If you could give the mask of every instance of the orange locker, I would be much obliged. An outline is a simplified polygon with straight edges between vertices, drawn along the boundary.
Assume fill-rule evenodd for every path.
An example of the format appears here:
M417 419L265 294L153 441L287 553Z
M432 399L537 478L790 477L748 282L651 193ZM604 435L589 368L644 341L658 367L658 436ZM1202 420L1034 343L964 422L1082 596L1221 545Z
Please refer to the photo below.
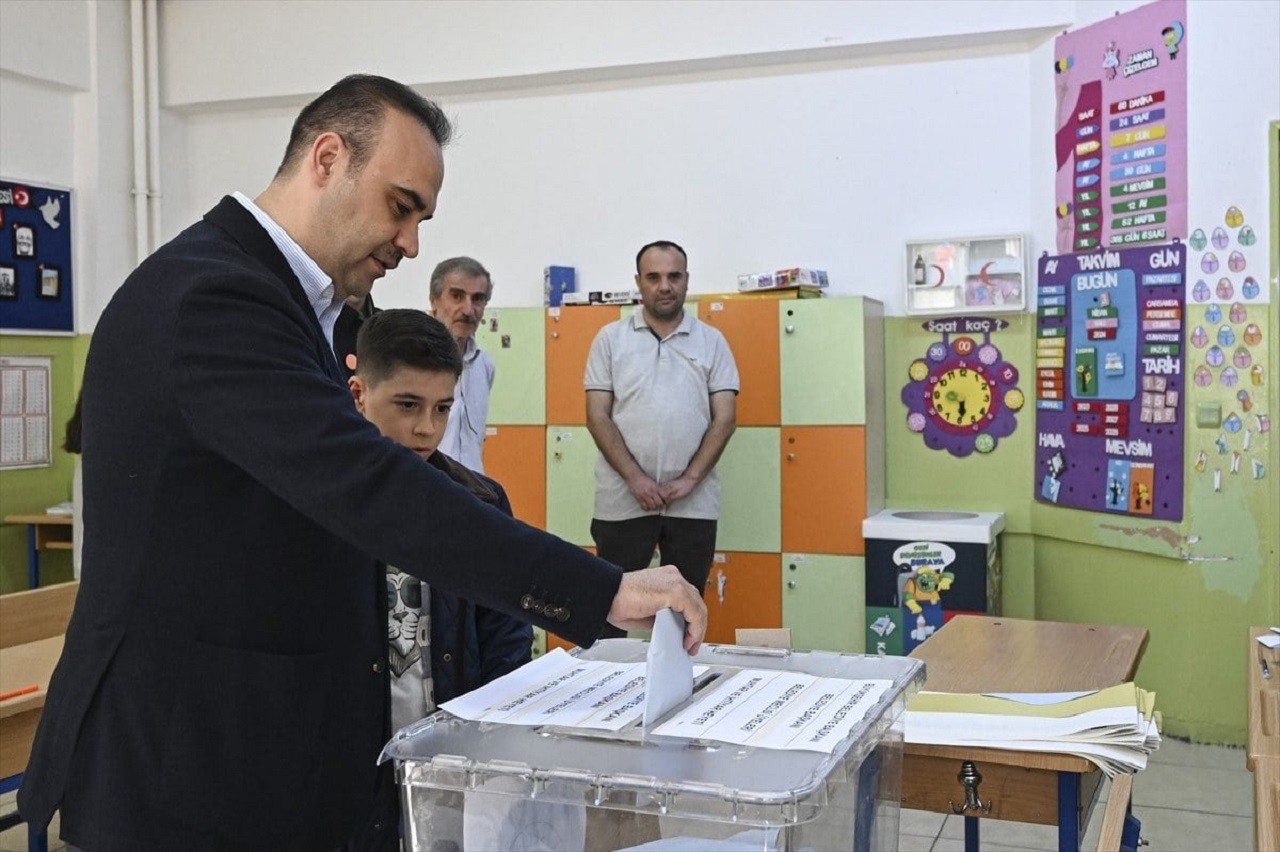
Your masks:
M586 425L583 380L587 360L592 343L599 329L621 317L622 309L615 305L588 305L548 309L546 319L546 423L561 425Z
M713 295L702 297L698 303L698 317L723 333L732 351L740 376L741 386L737 401L737 424L741 426L775 426L780 424L780 368L778 322L778 301L773 299L719 298Z
M782 626L781 554L717 552L703 594L708 610L708 627L705 641L724 644L735 644L735 633L738 628L774 628Z
M483 458L486 475L500 482L509 497L515 517L540 529L546 529L546 430L544 426L492 426L487 428L483 451Z
M864 426L786 426L781 429L780 450L781 454L782 526L782 551L821 554L863 555L866 550L860 526L867 513L866 466L866 436Z

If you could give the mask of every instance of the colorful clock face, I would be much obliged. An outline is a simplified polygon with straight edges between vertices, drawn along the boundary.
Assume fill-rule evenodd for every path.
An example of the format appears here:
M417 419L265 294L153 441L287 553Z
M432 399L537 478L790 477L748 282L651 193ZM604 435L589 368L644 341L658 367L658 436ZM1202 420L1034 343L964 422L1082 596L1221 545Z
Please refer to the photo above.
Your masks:
M999 439L1012 433L1016 426L1015 413L1025 405L1024 393L1015 386L1019 377L1018 369L1004 360L999 349L988 340L976 341L972 338L961 336L930 344L924 356L913 361L907 370L910 381L902 388L901 399L908 409L907 428L923 436L927 446L963 457L973 452L988 453L994 450Z
M977 369L977 365L970 366L963 361L939 371L929 383L929 413L941 420L941 427L953 431L980 430L984 422L994 415L993 397L995 381Z

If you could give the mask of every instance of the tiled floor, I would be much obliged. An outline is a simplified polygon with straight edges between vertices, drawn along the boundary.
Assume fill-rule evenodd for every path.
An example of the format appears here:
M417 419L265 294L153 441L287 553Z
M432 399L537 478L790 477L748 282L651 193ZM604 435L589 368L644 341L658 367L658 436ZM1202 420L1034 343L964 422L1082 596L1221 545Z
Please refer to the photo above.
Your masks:
M1142 837L1150 842L1148 852L1249 852L1253 850L1252 777L1246 768L1243 750L1217 746L1195 745L1166 738L1146 771L1135 778L1133 811L1142 824ZM963 818L916 811L902 811L899 845L900 852L963 852ZM1056 850L1056 828L992 820L982 823L982 849L992 852L1010 852L1014 850ZM25 825L0 833L0 852L26 852L28 844ZM1096 851L1103 807L1096 807L1081 848L1089 852ZM55 816L49 843L50 852L66 848L57 839ZM13 793L0 798L0 814L13 809Z

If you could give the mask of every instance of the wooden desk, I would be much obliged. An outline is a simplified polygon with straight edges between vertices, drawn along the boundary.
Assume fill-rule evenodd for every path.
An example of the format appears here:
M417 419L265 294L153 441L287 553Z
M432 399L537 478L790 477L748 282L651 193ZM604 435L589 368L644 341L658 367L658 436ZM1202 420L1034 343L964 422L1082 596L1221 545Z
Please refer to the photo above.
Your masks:
M80 584L73 582L0 596L0 694L34 685L37 689L0 702L0 793L12 792L20 787L36 730L45 702L50 678L62 651L64 636ZM28 826L28 849L38 852L48 849L43 827ZM0 814L0 829L6 829L22 822L16 813Z
M1248 732L1246 758L1248 768L1253 772L1256 759L1260 757L1280 759L1280 648L1267 649L1256 641L1258 636L1271 633L1268 627L1250 627L1247 652L1248 682ZM1271 672L1271 679L1263 678L1261 660L1266 660Z
M1009 618L958 615L910 654L927 664L927 690L949 692L1057 692L1105 688L1132 680L1149 636L1145 628L1029 621ZM962 803L966 797L957 777L964 761L972 761L982 776L979 795L992 809L982 816L965 815L966 850L974 851L979 843L979 818L993 818L1059 826L1059 850L1079 850L1080 833L1103 775L1092 762L1073 755L909 743L905 745L902 806L951 814L951 802ZM1132 829L1136 843L1136 821Z
M27 524L29 582L28 587L33 589L39 587L39 550L72 550L74 545L72 535L73 517L69 515L35 514L33 515L11 515L4 518L6 524Z
M1280 648L1268 649L1257 642L1257 637L1271 632L1268 627L1250 627L1247 654L1248 677L1248 731L1246 753L1246 764L1254 776L1256 850L1280 849ZM1263 677L1261 663L1265 659L1272 675L1269 679Z

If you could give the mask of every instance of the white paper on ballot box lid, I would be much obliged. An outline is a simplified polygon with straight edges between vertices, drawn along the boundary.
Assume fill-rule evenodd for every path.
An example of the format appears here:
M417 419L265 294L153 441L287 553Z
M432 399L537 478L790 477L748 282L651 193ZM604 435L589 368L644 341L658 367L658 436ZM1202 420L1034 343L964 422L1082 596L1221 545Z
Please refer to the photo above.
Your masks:
M972 543L991 544L1004 528L1004 514L1000 512L975 512L967 511L886 509L862 521L862 532L865 539L910 541L925 540L947 543Z
M394 759L414 785L464 791L493 777L517 777L528 788L512 794L545 796L548 784L576 791L558 800L580 802L601 789L647 791L662 789L678 793L668 814L677 816L687 802L697 800L747 802L766 811L796 815L797 806L812 818L823 807L826 778L834 771L858 766L877 746L904 711L906 702L924 682L923 663L911 658L817 652L784 652L777 656L764 656L756 649L704 644L691 663L728 675L744 669L769 669L831 678L891 680L893 686L832 753L745 747L692 741L684 737L659 736L643 730L640 723L618 732L470 722L442 711L402 731L384 748L383 759ZM649 643L631 639L603 640L572 655L579 662L644 663Z

